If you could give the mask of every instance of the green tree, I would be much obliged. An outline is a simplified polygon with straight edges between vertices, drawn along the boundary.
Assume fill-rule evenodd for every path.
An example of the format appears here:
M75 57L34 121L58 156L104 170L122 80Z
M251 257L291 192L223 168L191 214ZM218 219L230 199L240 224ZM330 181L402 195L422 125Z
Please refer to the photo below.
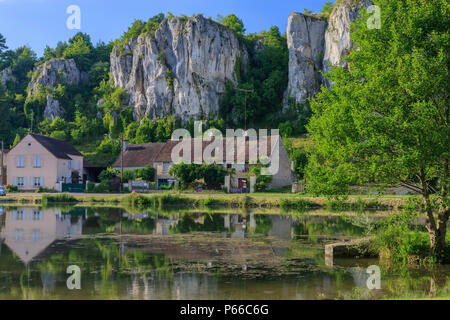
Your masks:
M332 11L334 8L333 2L331 1L327 1L322 8L320 12L320 15L324 17L328 20L330 16Z
M235 14L231 14L229 15L228 15L223 19L222 24L232 30L237 34L239 35L243 35L245 32L244 24L242 20L238 18Z
M181 162L173 165L170 167L169 172L170 175L177 178L180 182L183 188L186 188L190 186L198 179L199 175L200 165L196 164L186 164Z
M155 168L152 166L148 165L148 166L143 167L145 168L136 169L134 173L134 178L139 178L145 181L154 181L155 177Z
M202 164L197 173L197 178L203 178L205 183L209 189L219 190L221 186L224 182L224 179L228 172L222 165L212 164Z
M0 34L0 54L5 50L9 48L6 45L6 40L2 34Z
M89 35L79 32L74 37L69 40L70 45L64 50L63 57L66 58L72 58L75 60L76 64L79 69L84 71L88 71L91 63L93 46L90 39Z
M447 246L446 239L447 223L449 219L449 155L450 135L448 94L449 72L449 3L445 0L422 1L408 0L397 1L379 0L374 3L383 9L380 29L369 29L367 13L352 26L351 36L357 50L352 50L348 58L350 68L335 67L327 76L334 84L331 89L324 89L311 104L314 114L308 126L314 142L314 149L308 165L309 191L319 194L348 194L350 185L370 183L388 185L399 184L421 195L424 210L427 216L426 227L430 236L430 253L440 257Z

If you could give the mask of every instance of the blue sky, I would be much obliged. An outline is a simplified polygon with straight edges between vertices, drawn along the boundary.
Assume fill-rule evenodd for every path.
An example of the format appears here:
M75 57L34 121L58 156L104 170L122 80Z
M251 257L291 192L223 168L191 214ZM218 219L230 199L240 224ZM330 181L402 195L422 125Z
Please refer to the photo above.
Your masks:
M135 18L145 20L160 12L172 12L176 15L185 14L190 16L194 13L202 13L206 16L216 17L218 13L225 15L234 13L243 20L248 33L261 31L273 25L277 25L284 34L289 13L297 11L302 12L304 8L319 12L326 0L0 0L0 32L7 40L8 47L12 49L25 44L33 48L39 56L43 53L45 46L55 47L58 41L68 39L79 30L69 30L66 26L66 21L69 16L66 12L67 7L71 5L78 5L81 10L81 31L89 34L95 44L99 39L107 42L121 36Z

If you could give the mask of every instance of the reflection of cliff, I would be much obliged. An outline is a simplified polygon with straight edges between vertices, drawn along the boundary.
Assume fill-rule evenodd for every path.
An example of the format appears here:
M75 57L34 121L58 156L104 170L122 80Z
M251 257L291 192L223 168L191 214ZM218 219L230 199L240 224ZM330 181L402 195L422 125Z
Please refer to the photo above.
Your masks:
M72 238L76 238L80 236L82 232L82 219L78 218L72 220L70 215L63 215L59 209L50 209L42 210L38 208L29 208L19 208L15 210L11 210L4 213L4 225L1 232L5 243L20 259L23 263L27 264L48 247L56 240L68 237Z

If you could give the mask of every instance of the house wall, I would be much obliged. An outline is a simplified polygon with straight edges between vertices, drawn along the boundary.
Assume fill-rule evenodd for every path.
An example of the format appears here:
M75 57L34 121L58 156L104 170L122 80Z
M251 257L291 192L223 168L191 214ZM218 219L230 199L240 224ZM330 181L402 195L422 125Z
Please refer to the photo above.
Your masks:
M272 181L269 186L270 189L281 188L287 186L291 186L293 181L292 180L291 161L288 153L282 141L281 136L278 140L279 148L279 169L276 174L272 176ZM272 154L271 159L275 156Z
M83 167L83 157L79 156L69 155L74 161L74 167L70 169L70 164L71 160L59 159L57 161L57 177L54 182L55 183L58 181L64 181L64 177L67 183L71 180L72 171L78 171L78 172L82 181Z
M163 162L156 162L154 165L156 178L156 182L159 179L176 179L170 175L169 172L170 168L173 164L172 162L165 172L163 169Z
M43 187L53 189L55 186L57 174L58 161L56 157L54 156L31 136L27 136L8 153L7 162L7 185L14 185L14 178L19 177L25 177L25 185L18 189L25 190L37 189L33 184L33 177L43 177ZM41 168L33 168L33 156L41 156ZM17 157L22 156L24 157L24 168L17 168Z

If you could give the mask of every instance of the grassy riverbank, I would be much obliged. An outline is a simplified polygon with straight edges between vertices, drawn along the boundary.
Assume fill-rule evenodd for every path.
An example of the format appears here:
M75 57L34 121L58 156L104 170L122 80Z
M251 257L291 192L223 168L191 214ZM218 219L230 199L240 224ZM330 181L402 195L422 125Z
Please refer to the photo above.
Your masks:
M142 194L27 194L9 195L1 200L5 202L36 204L63 203L113 204L118 205L120 204L135 208L179 206L192 208L199 207L236 208L278 208L286 210L293 210L326 209L332 211L384 210L397 210L406 205L411 196L350 196L344 200L335 200L322 197L314 197L295 194L283 193L228 194L222 193L198 193L194 194L173 192L163 192L165 193Z

